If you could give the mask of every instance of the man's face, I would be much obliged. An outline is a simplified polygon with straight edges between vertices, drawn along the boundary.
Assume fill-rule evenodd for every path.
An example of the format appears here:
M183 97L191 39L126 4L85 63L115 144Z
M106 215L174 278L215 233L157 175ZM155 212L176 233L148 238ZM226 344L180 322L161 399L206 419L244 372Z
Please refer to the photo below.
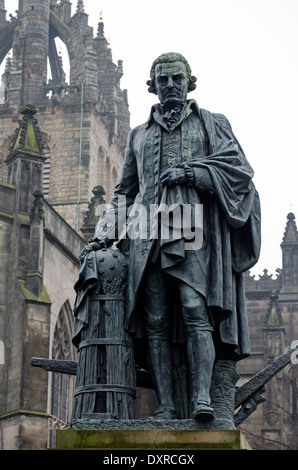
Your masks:
M158 96L161 104L171 107L177 106L179 104L185 101L187 96L188 86L187 74L185 65L181 62L176 62L172 63L164 63L156 65L155 70L155 84Z

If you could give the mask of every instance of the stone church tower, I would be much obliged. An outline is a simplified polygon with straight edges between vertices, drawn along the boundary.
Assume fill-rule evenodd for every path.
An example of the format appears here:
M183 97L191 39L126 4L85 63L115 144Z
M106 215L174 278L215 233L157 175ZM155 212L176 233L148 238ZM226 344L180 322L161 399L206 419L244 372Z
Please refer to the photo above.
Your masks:
M0 62L6 63L2 79L3 96L0 105L0 381L0 449L43 449L54 446L56 428L65 426L70 419L72 408L74 377L42 370L31 366L32 357L75 360L76 354L71 341L73 322L72 310L75 299L74 285L77 279L79 268L78 256L85 243L93 233L97 215L95 207L109 199L121 170L130 118L126 91L121 90L122 63L114 64L101 21L94 35L82 0L71 3L66 0L20 0L16 17L7 18L4 1L0 0ZM69 65L64 54L65 70L58 44L64 45L68 53Z
M0 107L1 117L0 150L0 178L5 181L7 169L5 162L10 148L19 114L20 107L30 104L38 107L38 120L44 143L44 152L46 156L43 179L43 192L46 199L78 233L82 227L93 189L99 185L103 186L108 200L117 180L121 169L124 149L129 128L130 115L128 110L127 93L120 88L120 80L123 74L122 62L113 63L111 51L104 36L104 25L100 21L95 37L92 29L88 24L88 15L85 11L83 0L77 1L76 10L72 15L73 4L65 0L20 0L17 16L7 21L3 0L0 3L0 62L4 60L8 53L12 51L6 60L5 72L2 78L4 86L4 104ZM67 83L57 40L65 45L69 60L69 79Z

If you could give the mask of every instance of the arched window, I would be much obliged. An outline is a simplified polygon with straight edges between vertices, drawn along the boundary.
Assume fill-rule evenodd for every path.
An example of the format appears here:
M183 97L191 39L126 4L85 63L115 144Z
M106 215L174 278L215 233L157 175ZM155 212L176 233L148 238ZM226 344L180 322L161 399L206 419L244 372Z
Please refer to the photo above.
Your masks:
M53 420L50 432L50 445L55 445L55 429L64 427L70 423L72 411L75 382L75 377L66 374L58 373L53 373L52 377L51 412ZM73 316L69 301L66 301L60 310L55 327L52 348L52 359L75 360L76 353L71 341L73 322Z
M54 84L59 85L63 83L69 83L69 77L70 69L69 58L67 48L63 41L58 37L54 37L54 30L50 27L51 37L50 35L49 46L48 69L48 79L51 79Z

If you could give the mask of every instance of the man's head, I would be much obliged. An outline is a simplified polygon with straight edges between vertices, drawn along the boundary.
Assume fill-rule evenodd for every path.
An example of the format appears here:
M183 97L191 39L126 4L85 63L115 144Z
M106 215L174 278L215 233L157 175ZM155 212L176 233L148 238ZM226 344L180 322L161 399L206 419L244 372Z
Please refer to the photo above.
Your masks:
M181 54L175 53L167 53L161 55L153 62L150 73L151 80L146 83L149 87L148 91L152 93L157 94L162 104L170 106L174 106L185 101L188 92L193 90L197 87L195 86L196 78L191 75L191 70L189 65L185 58Z

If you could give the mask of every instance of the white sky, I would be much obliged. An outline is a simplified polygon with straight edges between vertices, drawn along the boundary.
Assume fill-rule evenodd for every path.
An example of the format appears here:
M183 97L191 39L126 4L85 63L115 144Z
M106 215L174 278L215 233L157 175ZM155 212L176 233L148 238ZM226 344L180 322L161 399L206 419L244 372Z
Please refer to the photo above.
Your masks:
M281 268L281 243L287 220L287 215L291 210L298 217L297 163L298 155L297 111L298 107L298 0L180 0L84 0L85 12L89 14L89 25L94 27L95 36L101 10L103 15L105 36L109 40L114 62L123 59L124 75L121 81L121 88L127 90L133 128L147 119L151 105L156 102L156 96L148 93L146 83L153 60L162 53L172 51L182 53L189 62L193 73L198 78L196 90L188 96L197 100L200 107L226 115L255 172L254 182L260 194L262 209L262 248L259 263L251 270L252 274L261 275L265 267L275 278L275 268ZM5 4L8 13L14 13L18 4L17 0L6 0ZM78 0L72 0L74 14Z

